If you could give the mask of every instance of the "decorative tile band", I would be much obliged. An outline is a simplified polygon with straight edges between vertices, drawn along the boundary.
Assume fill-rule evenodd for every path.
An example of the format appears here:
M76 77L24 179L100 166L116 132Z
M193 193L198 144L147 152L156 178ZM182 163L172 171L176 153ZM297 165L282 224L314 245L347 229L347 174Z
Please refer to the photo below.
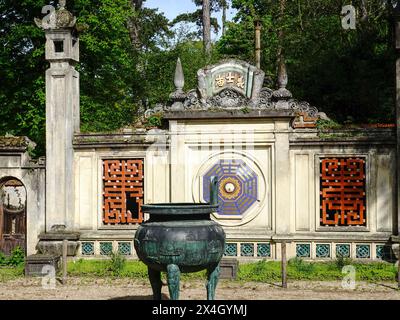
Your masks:
M356 258L361 259L367 259L371 257L371 254L370 245L356 245Z
M296 257L303 258L330 259L341 256L345 258L370 259L377 259L384 260L393 258L391 247L381 243L362 244L336 243L331 244L314 242L315 246L310 243L296 243L295 246ZM105 241L94 240L94 241L87 240L81 242L80 256L109 256L113 251L114 246L122 256L135 256L135 251L132 242L128 240L122 241L115 240ZM230 242L232 243L226 243L224 256L228 257L269 258L273 258L272 243ZM332 250L337 254L332 257ZM312 253L312 248L315 248L315 253ZM280 259L279 256L274 258Z
M336 255L337 257L350 258L351 254L351 248L350 244L337 244L336 247Z
M379 259L384 259L385 251L384 253L385 246L383 245L377 245L376 248L376 258Z
M331 248L330 244L317 244L316 247L316 257L319 258L330 258L331 256Z
M94 242L83 242L82 241L81 246L82 252L81 250L82 255L94 255Z
M235 256L236 258L237 254L237 244L235 243L226 243L225 250L225 256L232 256L230 257Z
M113 251L113 249L112 242L100 242L100 254L103 255L110 255Z
M311 256L311 245L309 244L296 244L296 257L303 258L310 258Z
M241 256L248 257L253 257L254 255L254 244L250 243L242 243L241 246Z
M257 257L271 257L271 246L270 244L262 243L258 243L257 246Z
M129 242L118 242L118 252L122 255L131 255L131 248L132 250L131 243Z

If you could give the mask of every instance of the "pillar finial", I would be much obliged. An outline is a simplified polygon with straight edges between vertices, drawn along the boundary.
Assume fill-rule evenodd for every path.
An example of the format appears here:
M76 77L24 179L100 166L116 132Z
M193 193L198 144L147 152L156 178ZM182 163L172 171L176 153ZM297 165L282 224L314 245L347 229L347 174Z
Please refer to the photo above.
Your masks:
M283 54L280 54L278 64L278 73L277 78L278 90L274 91L273 96L276 98L283 100L292 98L292 94L286 87L288 83L288 77L286 65L285 60Z
M71 28L75 27L77 18L73 16L73 14L66 9L66 0L59 0L58 8L57 10L52 6L50 5L43 7L42 13L47 15L42 19L34 18L36 25L40 28L44 30L53 30L60 29ZM51 12L48 14L46 13Z
M288 77L287 73L286 64L283 55L282 55L279 60L278 69L278 85L279 89L286 89L286 87L288 83Z
M184 75L182 66L180 58L178 57L175 70L174 83L177 92L183 92L184 82Z
M172 107L171 105L171 110L175 111L179 111L184 109L183 104L186 98L186 94L183 90L184 84L184 74L181 61L179 57L178 57L176 65L174 78L175 92L173 92L170 96L173 102Z

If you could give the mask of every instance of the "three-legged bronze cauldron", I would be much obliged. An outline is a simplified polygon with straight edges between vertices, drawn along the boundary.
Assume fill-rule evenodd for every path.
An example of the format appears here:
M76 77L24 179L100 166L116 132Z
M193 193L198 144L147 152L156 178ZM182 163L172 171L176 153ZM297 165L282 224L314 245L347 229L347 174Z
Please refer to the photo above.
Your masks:
M179 291L180 273L196 272L207 269L207 296L208 300L214 300L216 286L218 282L220 270L219 263L223 255L225 246L225 233L221 226L210 219L210 214L218 209L217 177L212 177L211 182L211 204L179 203L144 205L142 211L149 214L150 219L139 226L135 236L134 245L139 258L148 266L148 272L155 300L161 300L161 272L166 272L170 298L174 300L179 299Z

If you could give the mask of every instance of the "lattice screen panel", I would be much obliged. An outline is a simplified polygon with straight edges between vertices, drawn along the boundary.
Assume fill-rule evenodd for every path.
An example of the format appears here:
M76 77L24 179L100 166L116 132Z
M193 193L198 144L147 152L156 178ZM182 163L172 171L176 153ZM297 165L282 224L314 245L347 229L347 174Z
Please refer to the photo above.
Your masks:
M103 223L106 225L126 225L140 223L144 220L141 208L143 204L144 192L144 163L143 159L119 160L103 160L103 185L104 189L103 194Z
M320 164L321 173L320 176L320 208L321 212L320 221L320 226L366 226L366 179L365 177L366 163L364 158L322 158Z

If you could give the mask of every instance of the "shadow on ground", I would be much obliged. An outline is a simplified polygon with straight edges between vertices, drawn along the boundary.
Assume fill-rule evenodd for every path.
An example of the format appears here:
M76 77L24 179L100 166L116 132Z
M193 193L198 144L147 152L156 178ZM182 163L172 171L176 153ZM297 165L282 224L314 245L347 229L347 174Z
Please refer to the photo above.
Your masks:
M152 295L149 295L145 296L129 296L117 297L109 299L110 300L153 300L153 296ZM162 294L162 300L169 300L169 296L165 294Z

